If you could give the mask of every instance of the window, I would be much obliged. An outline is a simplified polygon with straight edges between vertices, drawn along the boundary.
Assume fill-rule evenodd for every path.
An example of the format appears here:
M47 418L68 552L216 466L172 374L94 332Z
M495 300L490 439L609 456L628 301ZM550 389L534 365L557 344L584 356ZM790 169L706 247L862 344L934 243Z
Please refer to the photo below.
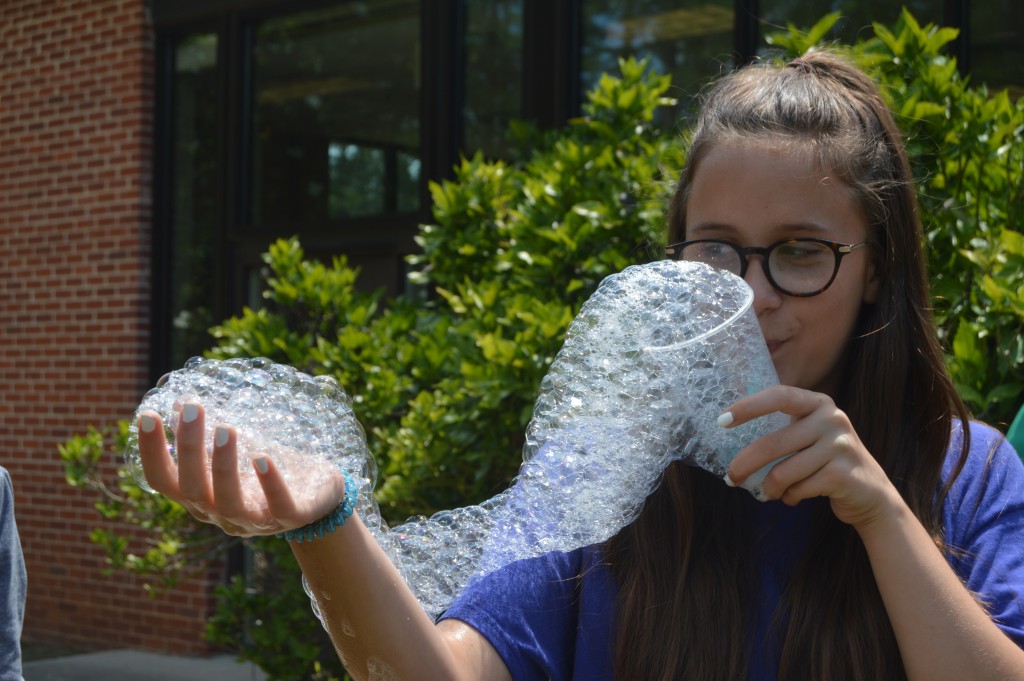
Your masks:
M611 0L589 0L583 4L580 84L584 94L595 86L602 73L618 73L618 59L626 56L649 57L651 70L671 75L673 90L669 93L679 101L673 111L659 110L662 119L657 123L666 128L674 127L680 114L688 108L690 100L709 79L734 65L733 26L733 0L685 0L633 0L626 2Z
M835 8L845 15L833 36L848 42L869 34L872 21L895 22L902 6L885 0L573 0L558 2L502 0L155 0L150 3L159 44L156 206L154 369L156 376L209 346L208 328L247 305L259 305L260 255L275 238L299 235L309 258L345 254L361 270L360 285L395 292L404 285L404 254L414 251L417 225L430 219L427 183L448 177L460 154L481 150L491 158L511 155L506 136L510 119L526 117L545 127L563 125L604 72L616 73L620 56L649 57L652 70L671 75L677 108L659 110L661 128L676 129L693 96L715 76L764 49L763 35L789 22L807 27ZM905 0L912 13L924 23L961 25L962 33L957 52L973 81L1024 93L1024 4L1011 0Z
M208 344L207 329L216 322L217 250L218 194L218 125L217 100L217 35L203 32L184 35L173 47L173 116L171 122L173 143L170 149L172 196L170 223L169 303L171 366L180 366L188 357L200 353Z
M523 0L490 0L486 2L472 2L463 0L466 14L464 44L464 93L462 109L463 139L462 148L469 154L481 149L490 158L508 156L506 136L510 120L522 117L523 77Z
M1024 5L1018 0L976 0L970 4L970 19L971 39L969 45L969 65L972 81L977 84L984 83L993 91L1008 88L1013 97L1024 97Z
M860 0L856 2L811 2L807 0L759 0L762 35L786 28L787 22L800 27L809 27L830 12L838 11L843 15L833 30L832 38L850 43L873 35L872 23L876 22L891 25L900 17L902 7L906 7L921 24L932 23L942 25L944 0L906 0L896 3L886 0Z
M251 223L256 227L277 226L294 229L298 226L375 215L416 211L419 203L420 137L419 1L415 0L379 0L372 2L340 3L330 8L271 19L256 27L253 46L252 207Z

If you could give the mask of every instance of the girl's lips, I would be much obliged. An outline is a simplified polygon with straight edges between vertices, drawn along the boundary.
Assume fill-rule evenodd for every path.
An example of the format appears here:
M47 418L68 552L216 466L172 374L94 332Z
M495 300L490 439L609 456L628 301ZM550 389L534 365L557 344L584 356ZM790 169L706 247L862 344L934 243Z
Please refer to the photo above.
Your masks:
M786 341L776 340L772 340L770 341L766 341L767 346L769 350L769 353L773 355L783 344Z

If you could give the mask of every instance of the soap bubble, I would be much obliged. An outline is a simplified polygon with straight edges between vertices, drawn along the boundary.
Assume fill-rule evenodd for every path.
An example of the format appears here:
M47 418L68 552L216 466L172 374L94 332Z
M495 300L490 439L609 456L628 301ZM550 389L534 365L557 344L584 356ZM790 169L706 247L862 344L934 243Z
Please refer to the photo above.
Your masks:
M291 477L294 492L314 494L323 477L310 476L308 468L340 467L360 480L359 514L429 615L441 614L467 584L514 561L554 551L569 551L606 540L634 520L668 464L678 459L723 477L733 457L749 442L788 423L786 416L775 413L729 429L718 426L717 417L739 398L777 384L778 380L752 307L753 292L738 276L697 263L663 261L630 267L605 279L570 325L564 343L542 383L527 432L522 465L513 484L502 493L478 505L413 518L389 530L371 497L376 468L346 394L330 379L310 377L267 360L192 360L146 396L140 408L161 413L171 438L181 404L192 399L206 406L208 422L230 423L239 431L241 473L252 476L249 456L268 451L283 470L302 470ZM146 486L138 463L136 418L133 422L127 459L141 485ZM767 466L743 483L760 500ZM318 618L320 608L304 580ZM253 488L253 504L262 498Z

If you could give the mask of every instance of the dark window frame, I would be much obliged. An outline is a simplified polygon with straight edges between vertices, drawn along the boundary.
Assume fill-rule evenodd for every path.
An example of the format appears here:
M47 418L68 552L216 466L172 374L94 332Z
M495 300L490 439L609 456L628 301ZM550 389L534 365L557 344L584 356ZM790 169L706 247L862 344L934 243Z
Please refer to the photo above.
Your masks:
M216 236L215 290L211 294L217 319L238 313L245 302L250 268L261 266L259 257L270 240L301 230L304 249L309 257L327 257L343 252L358 252L367 257L403 256L415 250L414 238L418 225L430 219L429 182L452 177L461 142L460 110L461 86L449 74L461 72L462 0L421 0L420 36L423 53L420 115L422 126L420 146L421 170L418 211L385 213L304 224L255 228L250 222L250 188L244 171L251 164L252 92L251 52L255 26L261 21L339 4L331 1L280 2L221 0L179 0L153 4L156 37L153 177L154 191L150 373L153 382L171 367L171 258L174 208L173 119L174 49L179 39L201 31L218 35L218 158ZM392 282L399 290L403 281Z
M154 0L150 3L156 32L155 89L153 254L152 263L151 373L154 379L167 369L170 355L170 265L167 258L172 245L173 186L172 149L174 50L175 41L193 32L208 31L218 34L218 148L216 266L214 308L219 319L240 311L246 286L246 268L256 265L268 238L283 236L272 229L255 230L248 224L249 190L243 172L251 160L251 54L254 24L265 19L337 5L339 0ZM430 220L429 182L450 178L461 153L465 14L465 0L421 0L421 165L419 210L300 225L305 249L312 258L354 250L371 254L397 249L402 255L416 250L413 240L418 224ZM580 61L583 0L551 2L524 0L522 116L544 128L557 127L580 112ZM733 47L737 65L756 57L763 41L758 0L734 0ZM970 0L944 0L943 24L960 28L961 34L950 50L964 73L969 70Z

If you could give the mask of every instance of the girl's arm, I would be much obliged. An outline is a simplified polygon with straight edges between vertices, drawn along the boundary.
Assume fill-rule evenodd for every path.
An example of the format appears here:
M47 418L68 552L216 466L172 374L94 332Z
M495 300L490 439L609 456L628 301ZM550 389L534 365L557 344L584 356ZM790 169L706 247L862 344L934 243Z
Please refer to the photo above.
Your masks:
M733 426L778 410L794 417L790 425L755 441L738 454L728 469L727 482L738 483L767 464L791 453L795 454L777 463L764 480L765 495L792 505L810 497L828 497L835 516L855 528L864 543L910 679L923 681L962 680L1024 681L1024 651L997 627L964 585L871 454L860 441L848 418L826 395L781 385L741 399L730 408Z
M909 679L970 679L980 681L988 679L1008 681L1024 678L1024 652L998 628L960 581L925 529L893 488L888 508L855 527L866 547L878 587L894 630Z
M356 679L382 678L459 681L482 680L506 681L510 676L499 656L482 635L466 625L449 622L435 627L378 543L355 514L332 533L312 541L290 543L320 609L323 621L344 665ZM139 447L143 466L149 486L184 505L194 516L239 536L272 534L303 526L326 516L344 496L344 480L340 477L315 499L294 497L279 470L268 457L254 462L267 507L255 509L244 503L237 465L236 436L233 429L222 427L217 430L212 456L208 464L204 441L204 415L201 405L185 404L176 434L177 464L170 458L159 415L145 411L139 418Z
M430 679L462 680L478 679L509 680L510 676L499 656L483 636L467 625L451 620L435 625L421 607L387 556L357 516L333 533L311 542L290 543L320 610L325 626L346 669L357 679L376 678L409 680Z

